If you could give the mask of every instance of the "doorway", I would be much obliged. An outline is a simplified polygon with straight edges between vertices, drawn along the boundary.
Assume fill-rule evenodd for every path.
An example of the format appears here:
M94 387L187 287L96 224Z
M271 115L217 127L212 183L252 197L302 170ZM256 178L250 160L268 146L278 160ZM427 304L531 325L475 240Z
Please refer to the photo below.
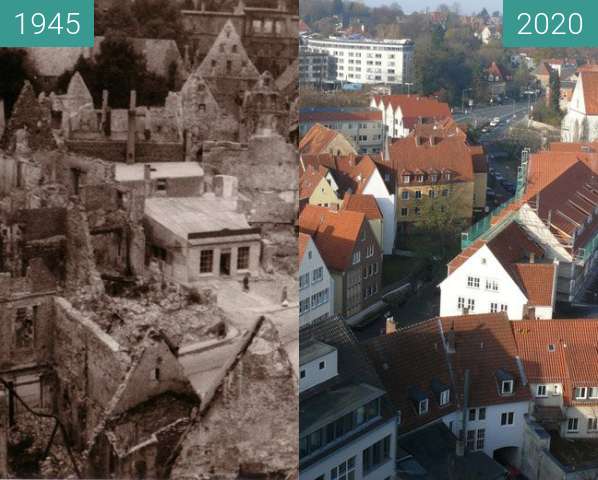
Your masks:
M220 274L223 275L230 276L231 274L231 252L229 251L227 252L221 252L220 257Z

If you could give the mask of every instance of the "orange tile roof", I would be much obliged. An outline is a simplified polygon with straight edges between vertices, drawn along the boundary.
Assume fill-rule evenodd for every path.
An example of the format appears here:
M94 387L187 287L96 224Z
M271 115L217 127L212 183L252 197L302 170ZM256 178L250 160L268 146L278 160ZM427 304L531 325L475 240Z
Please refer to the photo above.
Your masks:
M572 391L575 386L598 386L598 319L557 319L552 320L529 320L512 322L512 329L529 383L545 383L552 382L564 384L564 398L566 404L579 403L588 404L588 401L576 402L572 397ZM598 404L594 399L593 405ZM548 346L552 346L552 352Z
M364 347L396 408L401 410L401 431L408 431L446 415L463 404L463 394L465 370L469 370L470 380L470 396L468 404L474 407L529 400L530 396L528 388L522 384L516 361L517 350L510 324L504 313L490 314L435 318L400 329L394 334L382 336L364 342ZM509 396L499 396L495 374L500 368L515 377L514 395ZM416 387L429 398L430 412L426 415L418 415L409 396L410 387ZM451 403L445 407L440 407L431 388L433 379L449 387L451 391ZM443 332L445 337L452 330L455 340L455 354L445 354Z
M487 70L489 74L493 75L494 77L498 77L500 80L504 79L504 76L500 68L497 64L496 62L492 62L490 66L489 66Z
M474 173L471 149L459 135L445 136L441 133L436 138L436 142L433 146L430 139L417 135L417 130L409 136L398 140L389 146L390 160L398 177L405 171L413 173L419 170L426 172L433 171L441 172L447 170L454 173L453 181L467 182L473 181Z
M317 154L324 153L326 148L337 136L341 134L318 123L311 127L309 131L302 138L299 145L299 149L301 153L310 154Z
M477 240L450 261L448 265L448 275L452 274L483 246L487 246L526 296L530 305L543 306L552 305L555 265L551 263L528 263L532 253L535 258L534 262L540 261L544 256L544 250L534 242L517 222L513 221L492 239L488 240Z
M413 128L419 119L433 119L440 120L451 116L450 108L448 104L429 97L423 97L416 95L387 95L385 96L374 96L376 103L382 102L385 108L390 104L394 111L400 108L403 118L403 123L409 128Z
M299 199L305 199L309 198L320 183L324 178L327 173L327 169L323 167L317 168L317 169L310 166L304 171L300 174L299 189Z
M582 82L586 114L591 115L598 115L598 71L582 71L578 80Z
M512 266L513 277L517 278L517 283L522 287L523 291L527 298L530 305L539 306L551 306L553 303L553 290L555 279L556 265L552 263L515 263Z
M344 197L341 209L364 213L368 220L373 220L382 219L383 217L375 198L373 195L356 194L346 193Z
M329 269L337 271L344 271L352 265L352 255L362 227L367 228L365 216L363 213L346 210L340 211L332 211L323 207L307 205L299 215L299 228L301 232L311 235L325 263Z

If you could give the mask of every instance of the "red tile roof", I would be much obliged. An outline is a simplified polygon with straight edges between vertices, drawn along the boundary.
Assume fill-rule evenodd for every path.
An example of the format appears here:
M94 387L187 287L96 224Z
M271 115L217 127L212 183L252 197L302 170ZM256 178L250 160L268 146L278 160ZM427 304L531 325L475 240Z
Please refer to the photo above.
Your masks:
M307 204L299 216L299 228L301 232L311 235L325 263L329 269L337 271L344 271L352 265L352 255L362 228L367 228L365 216L363 213L346 210L337 212L326 208Z
M512 265L512 275L520 286L527 298L530 305L537 306L553 306L553 292L557 267L555 263L517 263Z
M403 431L411 430L446 415L462 405L465 369L470 371L470 392L469 405L475 407L529 400L528 388L523 385L516 362L517 350L509 322L505 314L490 314L435 318L403 328L393 334L379 337L364 342L364 347L376 369L392 402L401 412ZM409 389L415 386L429 398L430 411L427 415L419 416L409 396ZM496 373L500 369L513 375L515 382L514 394L510 396L499 396ZM433 380L448 386L451 391L451 401L448 406L440 407L431 386ZM446 353L444 347L447 334L455 337L455 353Z
M517 222L513 221L494 237L489 240L478 240L465 249L448 264L448 275L452 274L483 246L487 246L526 296L530 305L541 306L553 306L553 290L556 267L553 263L529 263L532 253L536 262L544 257L544 250L534 242Z
M497 64L496 62L492 62L490 66L488 67L487 72L495 77L497 77L501 80L504 80L504 76L500 68Z
M572 391L575 386L598 387L598 319L564 319L562 320L531 320L512 322L512 328L527 378L530 383L563 383L564 393L565 404L580 403L588 404L588 401L576 402L572 397ZM598 404L595 399L593 405Z
M341 134L318 123L311 127L309 131L304 135L300 142L299 147L300 152L306 154L316 154L325 153L327 146L338 136L342 136Z
M376 220L384 218L373 195L356 194L346 193L344 197L341 209L364 213L368 220Z
M421 132L417 129L410 136L397 140L389 147L390 161L399 178L403 172L413 173L419 170L425 172L441 172L448 171L453 172L452 181L465 182L473 181L474 173L471 147L467 145L462 136L456 133L452 137L440 128L434 136L423 136L429 131L422 128Z
M416 95L386 95L373 97L378 105L381 101L385 108L390 104L394 111L400 109L402 114L404 125L408 128L412 128L421 119L431 119L440 120L451 116L450 106L446 103L440 102L435 98L423 97Z
M583 86L584 101L586 114L591 115L598 115L598 71L581 71L578 81L581 81Z
M324 178L328 170L323 167L317 168L309 166L305 171L300 174L299 191L299 199L305 199L310 198L316 188Z

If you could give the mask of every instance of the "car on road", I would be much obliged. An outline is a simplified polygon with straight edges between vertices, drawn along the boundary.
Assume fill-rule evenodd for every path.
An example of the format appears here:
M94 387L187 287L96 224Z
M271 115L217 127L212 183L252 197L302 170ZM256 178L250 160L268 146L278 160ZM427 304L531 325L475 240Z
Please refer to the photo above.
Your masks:
M504 176L499 172L496 172L494 176L495 176L496 180L500 182L503 180L504 180Z
M487 127L483 127L481 130L481 133L485 133L484 134L489 132L489 129Z

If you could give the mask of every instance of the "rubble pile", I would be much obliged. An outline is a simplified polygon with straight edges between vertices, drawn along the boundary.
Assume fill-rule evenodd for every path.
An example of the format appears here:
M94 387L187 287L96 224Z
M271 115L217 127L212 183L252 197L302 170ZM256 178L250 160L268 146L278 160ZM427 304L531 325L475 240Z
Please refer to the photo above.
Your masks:
M140 343L151 328L162 332L176 345L195 342L224 336L226 332L227 318L216 304L214 295L208 290L189 290L177 283L154 281L136 285L120 296L112 296L105 294L98 295L84 291L80 291L70 299L73 307L92 320L120 344L134 346Z

